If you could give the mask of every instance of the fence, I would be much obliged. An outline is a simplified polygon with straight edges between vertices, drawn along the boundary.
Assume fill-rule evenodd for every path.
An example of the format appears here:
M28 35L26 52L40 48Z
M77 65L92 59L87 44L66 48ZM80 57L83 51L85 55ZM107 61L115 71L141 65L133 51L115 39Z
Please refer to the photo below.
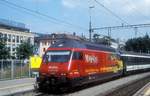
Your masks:
M30 77L30 73L31 69L30 71L29 61L27 60L0 60L0 80L14 79L19 78Z

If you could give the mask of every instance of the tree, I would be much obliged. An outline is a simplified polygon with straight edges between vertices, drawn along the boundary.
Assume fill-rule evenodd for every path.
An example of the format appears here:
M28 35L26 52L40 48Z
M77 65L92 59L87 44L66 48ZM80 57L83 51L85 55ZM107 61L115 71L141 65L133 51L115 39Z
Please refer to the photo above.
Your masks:
M147 34L143 37L141 37L130 39L126 42L125 49L128 51L140 52L147 53L150 51L150 39L148 35Z
M3 34L0 33L0 59L7 59L11 56L10 55L8 48L6 47L6 43L5 42L7 38L5 38L4 39Z
M33 55L34 46L29 43L25 42L21 44L16 48L16 54L18 59L27 59L32 55Z
M111 45L111 41L115 41L115 40L108 36L103 36L103 38L100 38L101 35L97 34L95 34L94 33L93 38L94 43L100 44L109 45L110 46Z

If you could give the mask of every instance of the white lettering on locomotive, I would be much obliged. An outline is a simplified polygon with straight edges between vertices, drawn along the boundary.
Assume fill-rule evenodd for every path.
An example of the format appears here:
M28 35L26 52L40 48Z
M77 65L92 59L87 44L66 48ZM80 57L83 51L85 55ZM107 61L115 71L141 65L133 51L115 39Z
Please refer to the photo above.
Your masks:
M49 72L57 72L58 71L58 67L56 66L49 66Z
M85 55L86 62L93 63L97 63L98 60L96 56L89 55Z

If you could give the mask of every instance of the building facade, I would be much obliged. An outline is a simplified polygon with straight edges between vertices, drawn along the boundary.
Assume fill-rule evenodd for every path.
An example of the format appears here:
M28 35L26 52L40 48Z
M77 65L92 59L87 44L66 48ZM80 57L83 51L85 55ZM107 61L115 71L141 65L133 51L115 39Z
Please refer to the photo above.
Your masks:
M67 34L62 33L60 34L61 33L57 34L52 33L54 34L49 34L39 35L39 37L36 37L35 40L35 44L37 47L37 54L41 57L42 57L47 49L48 48L54 43L62 39L66 38L77 39L82 39L80 37L72 35L73 34Z
M45 34L43 35L39 35L39 37L36 37L35 40L35 44L37 48L37 50L36 54L37 54L41 57L42 57L49 46L51 46L51 44L55 42L54 40L54 36L53 38L51 34Z
M14 22L12 20L12 23L9 22L8 25L5 19L5 22L1 22L0 20L0 34L2 34L2 35L5 39L6 44L10 52L11 57L12 56L15 56L16 58L16 47L18 47L21 43L25 42L29 42L30 44L34 44L34 34L30 32L30 30L22 26L24 25L21 23L23 25L19 26L20 23Z

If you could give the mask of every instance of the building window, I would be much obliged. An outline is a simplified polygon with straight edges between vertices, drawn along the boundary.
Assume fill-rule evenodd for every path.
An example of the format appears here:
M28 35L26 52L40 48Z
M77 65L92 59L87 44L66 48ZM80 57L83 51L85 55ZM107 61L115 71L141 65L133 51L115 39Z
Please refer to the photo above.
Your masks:
M43 47L45 43L43 41L42 43Z
M31 44L34 44L34 38L30 37L30 40Z
M9 44L5 45L7 46L7 49L10 53L11 49L11 45Z
M19 43L19 36L17 36L17 43Z
M46 50L46 48L43 48L43 52L47 51Z
M12 46L12 51L16 52L14 51L16 51L16 47L14 43Z
M20 39L20 43L23 43L23 36L21 36Z
M15 41L15 35L13 35L12 40L14 43Z
M28 42L28 37L24 36L23 38L23 42Z
M11 47L10 46L6 48L8 48L8 51L11 51Z
M16 56L16 53L12 53L13 56Z
M8 42L11 42L11 34L9 34L8 37Z
M15 49L17 48L13 48L12 51L15 52Z
M51 44L51 42L49 42L49 47Z
M4 34L4 41L7 41L7 34Z
M29 42L31 43L31 38L29 36L28 41Z

